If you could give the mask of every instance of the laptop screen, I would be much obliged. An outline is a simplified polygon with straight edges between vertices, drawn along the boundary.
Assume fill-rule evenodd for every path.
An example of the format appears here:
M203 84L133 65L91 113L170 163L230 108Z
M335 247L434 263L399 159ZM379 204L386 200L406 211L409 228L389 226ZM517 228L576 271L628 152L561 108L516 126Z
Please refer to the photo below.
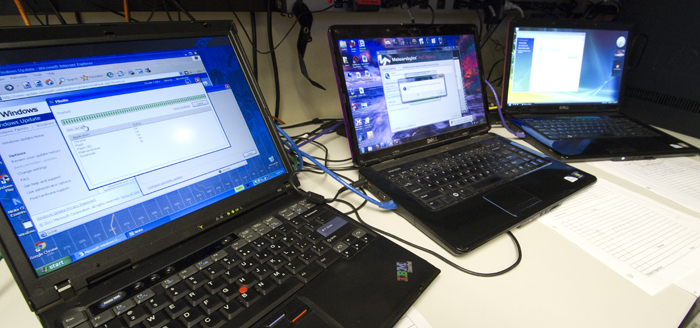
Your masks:
M0 186L2 207L38 277L54 271L230 196L286 173L253 95L239 65L228 37L196 38L55 47L50 49L6 50L0 56L15 58L43 56L43 61L1 63L0 68Z
M517 27L513 29L511 52L507 56L510 61L510 69L507 73L508 82L507 101L508 106L556 105L583 104L595 105L617 104L620 98L621 79L628 38L628 31L620 30L578 29L527 27Z
M475 43L472 35L439 36L348 39L339 39L337 45L342 60L345 85L352 109L352 120L360 154L392 147L415 140L422 139L486 122Z

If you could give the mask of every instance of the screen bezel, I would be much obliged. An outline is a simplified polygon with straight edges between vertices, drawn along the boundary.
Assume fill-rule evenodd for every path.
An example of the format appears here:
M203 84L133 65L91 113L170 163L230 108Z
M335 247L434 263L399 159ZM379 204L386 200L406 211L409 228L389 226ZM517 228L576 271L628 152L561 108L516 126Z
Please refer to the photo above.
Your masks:
M389 147L370 152L360 153L353 120L351 104L347 90L345 77L343 71L342 57L338 44L338 40L343 39L381 38L395 37L399 38L416 37L460 35L472 35L478 48L479 41L476 26L466 24L462 25L354 25L330 26L328 33L342 109L345 121L347 135L354 163L359 166L365 166L382 161L413 153L451 141L483 133L490 129L488 114L487 98L483 75L483 69L480 51L476 51L482 95L486 120L485 124L479 124Z
M625 86L626 76L625 72L628 68L628 57L630 57L629 51L632 47L629 43L633 40L632 35L632 25L625 23L592 21L570 20L532 19L512 18L509 22L508 31L506 39L505 59L503 73L503 83L501 91L501 105L503 112L507 114L530 113L562 112L579 113L604 112L616 112L623 102L624 97L623 92ZM511 105L508 104L509 75L511 68L511 62L513 47L513 40L515 28L557 28L611 30L618 30L628 32L628 38L627 52L623 60L623 66L618 103L614 104L540 104L523 106Z
M229 222L262 201L279 194L282 186L289 181L289 172L293 171L287 156L279 156L287 173L239 193L144 233L137 237L126 240L116 246L110 247L61 269L38 277L4 212L0 210L0 246L4 258L32 311L36 311L60 298L55 286L68 281L75 291L87 286L92 278L101 275L115 266L127 263L131 266L225 222ZM96 24L57 26L49 28L17 28L0 31L2 38L22 37L23 42L0 43L0 50L31 50L40 53L34 48L101 43L115 45L118 51L129 52L128 45L120 47L119 43L132 41L211 37L227 37L238 60L239 65L247 81L269 131L276 131L268 108L250 68L232 21L199 22L180 22ZM63 59L59 53L44 52L41 60ZM285 154L279 139L273 135L272 139L278 154ZM236 215L225 216L227 211L236 208L242 208ZM212 225L213 219L223 215L223 219ZM3 58L3 63L10 63L7 58Z

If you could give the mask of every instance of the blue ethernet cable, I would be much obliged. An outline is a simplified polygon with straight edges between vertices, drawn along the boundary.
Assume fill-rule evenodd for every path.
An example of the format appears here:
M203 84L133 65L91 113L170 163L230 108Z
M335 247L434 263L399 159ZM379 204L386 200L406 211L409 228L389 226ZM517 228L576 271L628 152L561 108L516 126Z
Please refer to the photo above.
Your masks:
M308 159L341 184L349 190L355 193L369 202L378 206L383 209L387 209L392 210L397 208L397 205L392 200L385 202L381 202L372 198L365 194L361 192L342 179L323 165L318 161L310 155L302 151L300 151L295 143L291 141L292 139L282 130L280 126L277 126L278 131L280 131L285 138L291 142L285 143L288 147L292 148L297 154L304 157ZM300 165L299 169L301 169L301 164L302 160L300 160Z
M301 170L303 167L303 161L301 158L300 151L298 147L293 141L291 137L278 125L276 125L277 130L286 138L288 142L283 142L287 147L295 151L299 156L298 170Z
M494 89L487 79L483 81L488 85L492 92L494 96L498 111L499 114L503 125L509 132L517 137L521 138L525 138L525 133L523 132L516 132L509 128L509 127L505 120L503 115L502 110L499 99Z

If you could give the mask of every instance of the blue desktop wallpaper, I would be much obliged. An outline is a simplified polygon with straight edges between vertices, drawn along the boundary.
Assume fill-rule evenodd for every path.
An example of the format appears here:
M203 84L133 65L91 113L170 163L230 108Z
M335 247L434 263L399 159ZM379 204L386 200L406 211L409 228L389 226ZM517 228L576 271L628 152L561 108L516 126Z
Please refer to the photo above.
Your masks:
M473 36L465 35L461 36L440 36L441 44L413 44L411 38L393 38L394 44L385 46L384 42L390 38L342 39L337 41L341 56L346 58L342 73L352 109L352 121L360 152L364 153L367 148L374 150L381 149L471 126L486 123L484 102L482 93L476 49ZM377 55L378 51L392 50L420 52L448 46L458 47L465 94L468 111L462 112L462 116L473 115L474 121L450 127L447 121L422 126L412 129L392 133L385 98ZM364 93L359 93L361 87Z
M628 37L628 31L604 30L565 29L520 27L520 31L543 31L555 33L560 32L585 32L585 38L578 90L569 92L529 92L532 70L534 38L525 37L513 38L512 50L509 59L511 63L508 79L507 103L511 106L515 105L522 106L544 104L614 104L619 101L621 81L625 53L627 44L618 47L617 41L622 36L626 41Z

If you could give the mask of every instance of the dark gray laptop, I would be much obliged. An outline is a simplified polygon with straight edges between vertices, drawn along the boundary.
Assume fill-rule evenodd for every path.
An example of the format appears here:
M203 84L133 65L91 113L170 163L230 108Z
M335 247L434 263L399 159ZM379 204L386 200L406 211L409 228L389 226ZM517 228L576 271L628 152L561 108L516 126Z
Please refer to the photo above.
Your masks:
M562 203L564 199L596 181L594 176L546 157L503 137L488 133L490 126L486 112L487 107L475 25L380 26L331 26L329 34L347 132L354 163L360 166L360 174L369 181L368 189L382 200L393 199L398 206L397 212L449 251L458 254L468 252L506 231L531 221Z
M30 309L35 312L44 327L80 328L97 327L391 327L440 272L419 257L358 224L330 206L312 204L290 187L291 164L280 142L231 22L144 23L112 24L0 29L0 190L0 249Z
M630 25L622 23L574 20L536 20L514 19L510 21L507 42L502 101L503 112L513 124L526 133L526 141L550 156L564 161L619 160L649 159L659 157L696 155L700 150L648 125L630 118L620 113L624 87L632 42Z

